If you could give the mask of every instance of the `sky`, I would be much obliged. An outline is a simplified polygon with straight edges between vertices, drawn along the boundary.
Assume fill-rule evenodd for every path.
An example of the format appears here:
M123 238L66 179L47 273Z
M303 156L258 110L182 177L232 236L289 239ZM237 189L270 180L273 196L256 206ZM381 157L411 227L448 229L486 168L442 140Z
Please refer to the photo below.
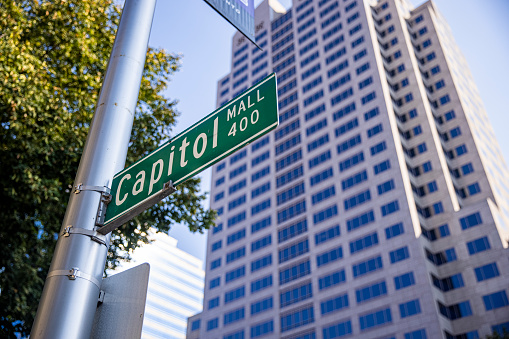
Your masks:
M236 30L203 0L188 0L180 1L158 0L149 45L156 48L163 48L168 52L180 54L182 58L180 71L175 74L165 93L168 98L178 100L177 109L181 114L173 131L175 135L210 113L216 108L216 96L217 80L230 72L231 54L231 40ZM507 130L509 123L509 44L509 0L434 0L435 4L450 26L456 42L466 58L505 159L509 162L509 134ZM206 234L191 234L184 225L176 225L169 231L169 235L177 239L179 248L203 260L206 253ZM200 174L203 192L210 192L210 169ZM288 9L291 5L291 0L279 0ZM415 6L422 4L422 0L411 0ZM262 0L254 0L257 5ZM206 207L210 206L207 200Z

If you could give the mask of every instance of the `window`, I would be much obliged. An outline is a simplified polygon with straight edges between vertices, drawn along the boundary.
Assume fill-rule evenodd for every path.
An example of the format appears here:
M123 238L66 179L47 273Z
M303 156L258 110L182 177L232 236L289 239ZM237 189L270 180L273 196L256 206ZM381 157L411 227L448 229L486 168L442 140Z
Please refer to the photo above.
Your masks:
M245 290L244 286L241 286L241 287L225 292L224 300L225 304L244 297L245 295Z
M340 228L339 224L329 228L316 234L315 235L315 245L318 245L323 243L340 236Z
M280 280L280 285L282 285L300 278L307 275L311 272L310 264L310 260L307 260L284 269L280 270L279 276Z
M337 296L326 300L322 302L321 303L321 314L323 315L338 311L345 308L349 306L348 295L346 294L342 294L344 295Z
M309 160L309 169L311 169L316 166L330 159L331 158L331 154L330 151L327 151Z
M307 136L311 135L316 132L327 126L327 119L323 119L312 125L308 128L306 130L306 134Z
M390 169L390 161L388 160L386 160L374 166L374 171L375 175L379 175L378 174L383 172L389 169Z
M302 158L302 152L300 149L296 151L285 157L281 158L281 159L276 161L276 171L279 171L293 164L298 161Z
M263 177L266 175L270 174L270 166L268 166L262 169L257 172L254 173L251 178L251 182L254 182ZM244 179L244 183L245 185L245 181Z
M246 212L244 211L228 219L228 228L232 227L246 219Z
M271 216L268 217L263 219L259 221L252 224L251 227L251 232L252 234L261 230L271 225Z
M500 275L496 262L491 263L474 269L477 281L479 282L490 279L496 277Z
M216 268L221 266L221 258L217 258L219 259L216 259L212 261L211 261L210 265L210 269L212 270Z
M264 289L270 286L272 286L272 280L273 282L272 275L268 275L252 282L251 285L251 293L254 293Z
M381 195L394 189L395 187L394 181L392 179L388 181L381 184L377 186L378 191L378 195Z
M256 205L252 207L251 212L251 216L253 216L265 210L271 206L271 202L270 198L268 199L263 201Z
M246 247L242 247L240 248L235 250L228 253L227 252L226 258L226 262L229 263L245 256L246 253L245 248Z
M355 103L352 103L342 108L332 115L334 120L335 121L355 111Z
M305 120L307 121L324 112L325 112L325 104L324 106L323 104L319 106L305 114Z
M345 270L340 270L321 277L319 279L319 289L322 290L342 283L346 281L346 279Z
M287 314L281 315L281 332L284 332L314 322L314 315L313 306L306 308Z
M329 178L331 178L333 174L332 168L329 168L315 175L310 178L310 185L313 186L328 179Z
M252 303L251 306L251 315L254 315L273 308L273 297L269 297L264 299L257 302Z
M353 187L367 180L368 178L366 170L357 173L349 177L348 177L341 182L343 191L344 191Z
M341 259L343 256L342 247L340 246L338 247L333 249L329 251L324 252L317 255L317 266L319 267Z
M341 102L354 94L352 88L349 88L331 99L331 105L333 106Z
M410 256L407 245L406 246L390 252L389 252L391 264L397 263L398 262L409 258Z
M299 106L297 105L295 106L294 106L283 113L279 115L279 123L281 124L287 121L299 113ZM268 144L268 139L267 142Z
M344 61L338 64L332 68L327 72L328 78L330 78L334 76L340 72L348 67L348 60L344 60Z
M357 278L369 273L370 273L383 268L382 258L379 256L372 258L363 262L353 265L352 269L354 278Z
M244 339L244 330L242 330L226 335L223 336L223 339Z
M209 320L207 323L207 331L213 330L214 329L218 327L218 318L216 318Z
M461 273L457 273L459 274L452 275L452 276L441 279L438 278L432 274L431 274L434 286L444 292L447 292L454 289L460 288L464 286L464 282Z
M369 189L367 190L359 193L355 195L344 200L344 207L345 211L356 207L366 202L371 200L371 195Z
M299 166L279 176L276 180L277 188L279 188L297 179L303 175L303 167Z
M251 272L254 272L261 269L271 265L272 263L272 255L270 254L268 255L263 257L259 259L255 260L251 262Z
M228 283L237 279L244 276L245 274L245 268L246 267L243 266L239 267L230 271L226 272L225 278L225 282Z
M362 143L360 134L357 135L341 143L337 146L337 153L340 154L345 151L354 147Z
M221 248L222 246L222 240L218 240L220 241L217 241L211 245L211 250L212 252L217 250Z
M359 316L360 327L361 331L388 323L392 322L392 318L390 308L385 309L381 310L361 316Z
M426 333L425 329L421 329L411 332L405 333L404 339L427 339Z
M196 320L194 320L191 324L191 331L194 331L199 329L200 327L200 319Z
M347 228L348 232L371 223L375 221L373 210L369 211L347 220Z
M479 238L475 240L468 242L467 243L467 248L469 252L470 255L474 255L474 254L488 250L491 248L488 238L485 236L486 237Z
M342 337L344 336L352 333L352 327L351 322L349 319L348 321L340 322L331 326L325 327L323 329L323 338L326 339L332 339Z
M398 276L394 277L395 286L396 290L402 289L411 286L415 284L415 279L412 271Z
M246 233L245 229L243 229L239 231L232 234L227 237L227 244L229 245L245 237Z
M359 83L359 90L363 89L364 88L373 83L373 79L371 76L365 79L360 82Z
M421 313L421 311L420 304L418 299L415 299L399 305L400 314L401 318L405 318L413 315Z
M252 199L255 198L264 193L270 191L270 181L258 187L257 187L251 191L251 197Z
M399 223L386 228L385 227L386 239L390 239L404 233L403 223Z
M364 161L364 157L363 152L354 155L340 162L339 165L340 172L342 172L351 168L354 166L359 164Z
M268 333L272 333L274 330L273 320L271 320L250 327L251 334L250 338L255 338L264 335Z
M487 311L507 306L509 305L509 301L506 293L505 290L503 290L487 295L483 296L483 300L486 310Z
M314 214L313 215L313 221L315 225L331 218L337 215L338 211L337 212L337 207L338 206L334 205L329 207Z
M308 252L309 252L309 243L307 239L279 250L279 262L280 264L297 257Z
M230 312L224 314L224 326L225 326L231 323L244 319L245 315L245 311L243 306L242 308L236 309Z
M373 156L383 151L387 148L385 141L383 141L370 148L371 155Z
M381 208L382 216L386 216L395 212L399 210L399 204L397 200L396 200L381 206Z
M281 243L290 239L307 231L307 221L305 218L304 220L298 221L278 231L278 242Z
M383 296L387 294L387 289L385 281L381 281L359 289L356 289L356 299L357 303L361 303L364 302Z
M224 198L224 191L221 192L215 195L214 202L215 200L215 202L220 200L220 199Z
M295 288L280 293L280 307L282 308L312 297L313 296L312 291L312 287L311 283L307 283L307 284L299 286Z
M350 253L352 254L363 250L371 247L378 244L378 236L376 232L375 232L362 237L350 242Z
M252 160L252 167L254 167L264 161L268 159L269 159L270 155L270 151L268 151L253 159Z
M280 224L284 222L305 212L306 210L305 200L296 203L286 208L279 211L278 212L278 224Z
M266 236L251 243L251 253L252 253L265 247L270 245L271 243L271 236L270 234Z
M211 280L210 279L209 285L209 289L212 289L216 287L220 286L220 277L216 277L218 278L215 278Z
M330 198L331 197L335 196L335 190L334 186L330 186L330 187L316 193L317 194L312 195L312 204L314 205L325 200Z

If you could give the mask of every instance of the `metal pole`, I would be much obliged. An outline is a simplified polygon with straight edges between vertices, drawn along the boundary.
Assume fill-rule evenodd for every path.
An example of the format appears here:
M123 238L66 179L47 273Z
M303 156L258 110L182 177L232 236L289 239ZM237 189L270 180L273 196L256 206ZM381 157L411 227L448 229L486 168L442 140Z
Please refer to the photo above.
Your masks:
M124 167L145 60L156 0L126 0L98 102L75 180L76 189L71 195L63 222L30 337L34 339L43 338L53 339L64 338L90 338L110 239L110 235L103 236L95 232L97 213L103 195L101 191L110 186L113 176Z

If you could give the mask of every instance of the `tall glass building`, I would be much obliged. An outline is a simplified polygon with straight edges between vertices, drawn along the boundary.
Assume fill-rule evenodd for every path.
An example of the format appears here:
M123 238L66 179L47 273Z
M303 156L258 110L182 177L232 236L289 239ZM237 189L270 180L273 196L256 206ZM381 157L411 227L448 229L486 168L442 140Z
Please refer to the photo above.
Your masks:
M188 338L327 338L349 337L414 339L421 338L479 338L509 326L509 174L472 77L448 26L431 0L414 9L407 0L296 0L287 12L276 1L264 0L256 10L256 41L264 50L260 51L238 33L233 37L231 73L218 81L218 107L224 104L272 72L277 73L280 122L278 129L216 165L212 171L211 207L219 212L218 224L208 235L204 311L188 320Z
M150 233L152 244L144 245L134 251L130 262L123 265L117 272L148 262L150 266L149 282L147 292L147 298L141 338L146 339L180 339L186 337L187 318L191 315L202 310L204 272L202 268L202 261L177 248L177 240L163 233Z

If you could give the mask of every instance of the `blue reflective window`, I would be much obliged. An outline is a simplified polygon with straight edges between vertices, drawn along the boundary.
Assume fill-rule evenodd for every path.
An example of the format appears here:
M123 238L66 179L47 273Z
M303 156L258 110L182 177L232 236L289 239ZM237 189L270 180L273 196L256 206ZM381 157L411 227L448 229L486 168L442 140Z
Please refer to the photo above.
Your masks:
M395 224L386 228L385 227L386 239L389 239L395 237L404 233L403 223L399 223Z
M371 195L369 189L368 189L344 200L344 207L345 211L356 207L362 204L371 200Z
M309 243L307 239L279 250L279 262L280 264L297 257L308 252L309 252Z
M505 290L503 290L487 295L483 296L483 300L486 310L487 311L507 306L509 305L509 301Z
M352 254L363 250L369 248L378 244L378 236L376 232L375 232L373 233L372 233L357 239L350 242L349 247L350 245L350 253Z
M347 220L347 228L348 232L349 232L355 229L369 224L375 221L374 213L373 210L370 210L366 212Z
M257 240L252 242L251 245L251 253L252 253L270 245L271 243L271 234L268 235Z
M416 300L412 300L405 303L399 304L399 306L400 314L401 318L404 318L421 313L421 309L420 304L418 299L414 299Z
M415 284L415 280L413 272L409 272L404 274L397 276L394 277L394 281L396 289L397 290L405 288L411 286Z
M281 319L281 332L289 331L290 330L314 322L314 311L312 306L307 308L306 308L295 311L291 313L282 315L280 321Z
M252 282L251 285L251 293L254 293L264 289L270 286L272 286L272 280L273 282L272 275L268 275L268 276L263 277Z
M364 156L363 152L360 152L340 162L339 165L340 172L342 172L351 168L359 164L364 161Z
M252 303L251 304L251 315L253 315L261 313L261 312L269 310L273 308L273 297L269 297L262 300Z
M225 304L236 300L244 297L245 295L245 288L246 287L242 286L226 292L225 293L224 300Z
M255 260L251 262L251 272L254 272L263 268L270 266L272 263L272 254L270 254Z
M250 337L252 338L256 338L260 336L262 336L269 333L273 333L274 329L273 319L256 325L251 326L250 331Z
M359 319L360 327L361 331L365 330L382 325L388 323L392 322L392 318L390 308L385 309L381 310L375 312L360 316L359 315Z
M331 227L316 234L315 235L315 245L318 245L322 243L326 242L339 236L340 236L340 226L338 225L334 225L336 226Z
M311 274L310 261L308 260L303 262L302 262L281 270L279 274L280 284L281 285L285 284L305 276Z
M278 224L280 224L293 218L301 214L306 212L306 207L305 200L303 200L292 205L279 211L278 212Z
M500 275L496 262L491 263L474 269L476 276L477 281L479 282L490 279L496 277Z
M352 327L350 319L349 321L345 321L337 323L331 326L324 327L323 330L323 338L326 339L330 339L339 338L348 335L352 333Z
M348 307L349 305L348 295L347 293L328 299L320 303L321 309L321 314L323 315L331 313Z
M307 299L312 298L313 294L312 293L312 286L310 282L306 284L302 285L280 293L280 307L282 308Z
M356 297L357 303L361 303L367 301L383 296L387 294L387 289L385 281L381 281L359 289L356 289Z
M391 263L393 264L406 259L410 257L409 251L407 246L406 246L390 252L389 251L390 259Z
M337 215L338 213L337 207L338 206L334 205L329 207L314 214L313 215L313 221L315 225L331 218Z
M383 216L385 216L395 212L399 210L399 204L397 200L396 200L381 206L382 217Z
M329 168L315 175L310 178L310 185L313 186L330 178L334 175L333 174L332 168Z
M343 253L342 248L341 246L338 247L333 249L322 253L317 254L317 266L319 267L341 259L343 257Z
M320 191L313 195L312 196L312 204L314 205L328 199L332 197L336 194L334 185L324 189Z
M372 258L354 265L352 267L353 274L354 278L357 278L364 275L377 270L382 269L383 269L383 265L381 256L377 256L377 257Z
M375 175L376 175L385 171L391 168L389 160L386 160L380 163L375 165L374 167L374 171Z
M207 331L213 330L214 329L218 327L218 319L217 317L213 319L212 319L207 322Z
M474 254L488 250L491 248L488 238L485 236L486 237L479 238L469 242L467 242L467 248L469 252L470 255L474 255Z
M345 270L340 270L321 277L319 279L319 289L322 290L342 283L346 281L346 277Z
M259 231L271 225L271 216L268 217L263 219L252 224L251 227L251 233L254 233Z
M279 230L278 233L278 242L281 243L290 239L307 231L307 220L305 219L296 222Z

